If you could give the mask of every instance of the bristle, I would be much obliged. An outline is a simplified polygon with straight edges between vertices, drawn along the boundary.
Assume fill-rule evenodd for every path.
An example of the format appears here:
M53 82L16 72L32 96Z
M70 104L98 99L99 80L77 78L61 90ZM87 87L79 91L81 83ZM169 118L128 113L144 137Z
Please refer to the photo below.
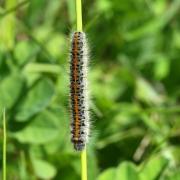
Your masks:
M74 145L75 150L79 151L83 150L88 140L89 132L89 116L88 95L88 87L87 78L88 56L88 52L86 36L84 32L74 32L72 36L71 44L70 69L70 98L72 122L71 125L71 131L72 135L71 140Z

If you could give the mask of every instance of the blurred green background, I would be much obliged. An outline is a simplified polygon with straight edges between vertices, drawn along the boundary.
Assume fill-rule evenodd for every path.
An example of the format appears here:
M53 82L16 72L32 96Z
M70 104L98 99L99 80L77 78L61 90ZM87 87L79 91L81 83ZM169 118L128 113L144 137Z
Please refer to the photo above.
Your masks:
M91 110L92 128L90 141L88 147L88 174L89 180L179 180L180 176L180 40L180 0L175 0L83 0L83 18L84 30L87 34L91 51L89 73L91 100ZM35 180L39 179L68 180L80 180L80 154L74 151L70 139L70 125L68 98L69 90L68 64L69 60L69 34L76 28L75 5L75 0L31 0L27 1L17 0L0 0L0 111L6 106L8 139L7 152L7 166L8 180ZM0 162L2 162L2 117L1 115L0 128ZM0 169L2 173L2 165Z

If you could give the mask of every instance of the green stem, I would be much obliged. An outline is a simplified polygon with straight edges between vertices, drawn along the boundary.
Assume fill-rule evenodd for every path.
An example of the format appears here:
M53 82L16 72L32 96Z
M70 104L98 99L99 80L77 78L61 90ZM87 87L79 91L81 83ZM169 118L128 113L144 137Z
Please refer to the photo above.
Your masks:
M6 180L6 139L7 141L6 132L6 118L5 113L5 109L4 107L3 114L3 180Z
M81 171L81 179L83 180L87 180L87 158L86 147L81 153L81 168L82 166Z
M83 180L87 180L87 158L86 147L81 153L81 179ZM77 31L83 32L82 31L82 5L81 0L76 0L76 8L77 24Z
M76 9L77 23L77 31L82 31L82 5L81 0L76 0Z

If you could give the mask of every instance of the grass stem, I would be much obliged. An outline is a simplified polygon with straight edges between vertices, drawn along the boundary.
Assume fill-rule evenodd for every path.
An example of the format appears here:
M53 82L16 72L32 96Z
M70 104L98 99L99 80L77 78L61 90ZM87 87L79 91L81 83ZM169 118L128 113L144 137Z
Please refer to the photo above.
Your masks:
M5 107L3 110L3 180L6 180L6 142L7 144L6 140L7 142L6 128L6 120L5 111Z
M81 179L83 180L87 180L87 158L86 147L81 153ZM76 9L77 25L77 31L83 32L82 31L82 5L81 0L76 0Z
M81 0L76 0L76 9L77 23L77 31L82 31L82 5Z
M81 153L81 179L83 180L87 180L87 158L86 147Z

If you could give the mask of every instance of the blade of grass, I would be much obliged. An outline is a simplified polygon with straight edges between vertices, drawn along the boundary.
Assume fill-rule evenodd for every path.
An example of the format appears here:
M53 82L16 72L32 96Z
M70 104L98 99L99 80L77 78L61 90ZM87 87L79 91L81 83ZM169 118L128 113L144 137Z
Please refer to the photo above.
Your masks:
M87 180L87 159L86 146L85 148L81 153L81 179L83 180ZM81 0L76 0L76 10L77 26L77 31L82 31L82 5Z
M39 73L43 72L46 73L59 74L61 72L61 68L58 66L53 64L37 63L29 63L25 66L24 71L26 72L30 72Z
M81 153L81 179L83 180L87 180L87 158L86 147Z
M6 128L6 120L5 111L5 107L3 110L3 180L6 180L6 142L7 144L6 140L7 142Z
M82 5L81 0L76 0L76 9L77 23L77 31L82 31L82 6L81 8Z
M19 169L20 179L27 179L28 175L27 176L26 166L26 162L25 155L24 151L21 151L20 154L20 158Z
M13 12L14 12L18 9L27 4L31 1L27 0L24 0L26 1L23 1L13 7L6 10L5 12L1 13L0 14L0 18L4 17L4 16L8 15Z
M16 26L16 11L12 11L12 12L7 14L6 17L2 18L1 17L3 16L0 16L0 27L1 31L0 35L1 47L5 52L7 49L12 50L14 46L15 41L15 37L16 31L15 32ZM17 4L16 0L6 0L4 4L5 11L6 10L10 9L16 6Z

